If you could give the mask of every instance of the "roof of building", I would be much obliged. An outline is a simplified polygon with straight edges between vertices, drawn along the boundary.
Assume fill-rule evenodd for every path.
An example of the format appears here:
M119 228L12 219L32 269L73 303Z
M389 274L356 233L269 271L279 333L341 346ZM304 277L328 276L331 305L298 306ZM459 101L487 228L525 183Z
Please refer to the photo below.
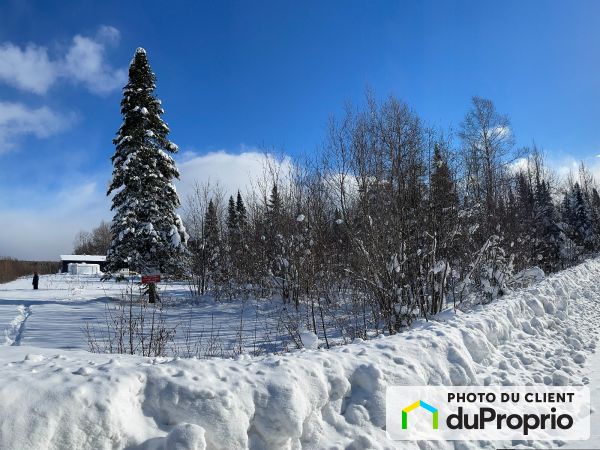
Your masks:
M60 255L61 261L78 262L106 262L106 256L100 255Z

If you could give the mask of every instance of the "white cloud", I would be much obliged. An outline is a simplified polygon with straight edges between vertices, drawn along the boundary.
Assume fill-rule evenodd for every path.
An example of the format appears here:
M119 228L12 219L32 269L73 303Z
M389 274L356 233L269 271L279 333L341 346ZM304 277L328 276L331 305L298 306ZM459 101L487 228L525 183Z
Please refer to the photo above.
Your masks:
M63 74L70 79L81 83L94 93L103 94L121 88L125 83L128 75L124 69L113 70L106 62L105 57L106 44L114 43L118 41L120 35L117 29L110 27L102 27L95 39L77 35L73 39L73 44L69 49L64 59Z
M263 173L267 164L279 170L281 174L290 174L292 165L291 160L285 157L281 160L256 150L246 149L240 153L230 153L223 150L201 155L193 153L184 153L178 163L180 174L180 181L176 184L182 202L192 193L195 182L204 183L208 181L215 184L217 181L227 195L234 194L239 189L242 193L252 188L253 183L256 183Z
M11 43L0 44L0 81L22 90L38 94L44 94L61 78L84 86L93 93L104 94L119 88L125 84L127 75L124 69L114 69L106 62L106 50L108 46L116 45L121 37L116 27L102 26L94 37L74 36L72 42L63 55L52 60L46 47L30 44L22 48ZM19 103L0 101L0 154L14 147L20 136L31 135L41 138L50 136L68 127L74 120L73 114L58 113L46 106L35 108Z
M0 80L20 89L38 94L42 94L46 92L50 86L54 83L58 75L57 64L49 60L47 49L31 44L22 49L10 43L5 43L0 46Z
M65 54L54 59L50 59L47 47L30 44L22 48L9 42L0 45L0 80L19 89L42 95L61 78L82 84L92 92L99 94L104 94L119 88L125 84L127 74L125 69L115 69L106 61L106 53L107 47L116 45L120 38L120 33L116 28L108 26L102 26L94 37L87 37L80 35L74 36L71 44L66 50Z
M66 128L73 122L74 118L72 115L66 115L58 113L46 106L35 108L30 108L20 103L6 102L0 102L0 154L14 147L16 141L20 136L29 134L41 138L50 136Z
M106 44L115 45L119 44L120 38L120 34L119 30L114 27L110 26L102 25L99 29L97 33L96 38L99 42L102 42Z
M72 185L44 200L45 205L28 206L7 210L0 210L0 221L3 225L3 231L0 235L0 256L12 256L22 259L45 260L57 260L59 255L72 251L74 238L79 231L90 230L98 225L102 219L110 219L110 202L95 182L90 182Z
M561 179L565 179L571 174L577 174L580 162L571 157L566 157L559 161L554 161L549 164L556 172Z
M520 172L526 170L528 167L529 162L528 158L524 157L521 157L512 162L509 166L509 170L514 173Z
M570 175L577 179L581 164L583 162L594 178L596 182L600 182L600 159L597 157L585 157L580 159L576 159L571 156L566 156L561 159L550 161L549 165L557 174L561 180L566 180Z

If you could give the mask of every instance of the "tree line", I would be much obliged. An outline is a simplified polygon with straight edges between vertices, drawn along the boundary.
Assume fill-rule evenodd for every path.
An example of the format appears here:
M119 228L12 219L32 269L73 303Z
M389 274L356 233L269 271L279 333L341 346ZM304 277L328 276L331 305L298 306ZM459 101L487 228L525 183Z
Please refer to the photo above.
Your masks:
M58 262L41 261L26 261L5 257L0 257L0 283L5 283L15 280L20 277L31 275L35 272L39 274L52 274L58 272L60 265Z
M491 100L474 97L456 133L445 133L428 126L409 106L392 96L381 102L368 92L364 107L348 107L341 118L331 119L325 140L317 157L283 173L272 160L259 183L245 197L239 192L227 199L219 185L198 185L185 204L184 221L190 236L188 270L198 295L210 291L218 297L234 298L246 295L276 295L285 303L308 311L308 324L318 333L338 308L364 320L353 329L355 337L367 333L368 323L393 334L417 318L436 314L449 303L456 305L468 298L484 304L510 290L523 276L525 269L537 266L547 274L568 267L600 248L600 197L590 172L583 164L578 173L562 181L549 169L539 148L516 148L509 118L498 111Z

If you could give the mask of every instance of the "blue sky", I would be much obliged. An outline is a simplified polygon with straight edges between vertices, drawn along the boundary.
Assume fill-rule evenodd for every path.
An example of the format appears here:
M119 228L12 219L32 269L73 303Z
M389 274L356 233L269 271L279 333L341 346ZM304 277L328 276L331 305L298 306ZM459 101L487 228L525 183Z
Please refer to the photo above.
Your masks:
M158 95L162 99L174 141L180 146L183 179L180 188L184 195L194 179L223 178L231 189L257 167L253 152L258 147L278 148L293 156L312 152L322 139L328 115L339 113L347 99L359 103L368 84L380 97L392 93L407 101L428 123L457 128L473 94L493 99L499 110L510 115L518 145L529 145L535 139L547 152L555 167L562 170L581 158L595 167L600 144L600 1L524 1L299 1L208 2L154 1L48 1L0 0L0 222L6 231L0 238L0 255L47 259L71 250L74 233L111 217L104 191L110 175L111 140L120 123L119 102L125 71L136 47L145 47L158 78Z

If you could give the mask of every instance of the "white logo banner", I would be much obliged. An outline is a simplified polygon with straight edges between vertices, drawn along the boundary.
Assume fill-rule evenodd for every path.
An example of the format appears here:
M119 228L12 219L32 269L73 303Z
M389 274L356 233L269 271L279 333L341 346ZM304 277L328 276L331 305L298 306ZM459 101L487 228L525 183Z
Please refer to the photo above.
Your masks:
M386 430L392 440L587 440L590 435L590 393L588 387L578 386L561 387L545 386L507 386L503 387L479 386L393 386L386 389Z

